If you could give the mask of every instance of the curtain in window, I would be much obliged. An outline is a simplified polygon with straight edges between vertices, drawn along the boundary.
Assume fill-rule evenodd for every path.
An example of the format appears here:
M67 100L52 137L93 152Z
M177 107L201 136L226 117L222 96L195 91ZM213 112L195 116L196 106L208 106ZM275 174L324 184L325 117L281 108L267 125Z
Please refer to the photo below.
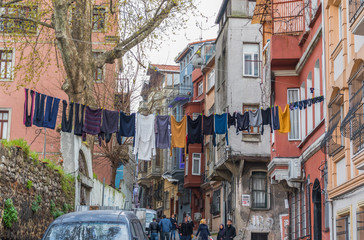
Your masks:
M253 173L253 207L256 208L264 208L268 207L266 205L267 194L266 192L267 188L266 173Z

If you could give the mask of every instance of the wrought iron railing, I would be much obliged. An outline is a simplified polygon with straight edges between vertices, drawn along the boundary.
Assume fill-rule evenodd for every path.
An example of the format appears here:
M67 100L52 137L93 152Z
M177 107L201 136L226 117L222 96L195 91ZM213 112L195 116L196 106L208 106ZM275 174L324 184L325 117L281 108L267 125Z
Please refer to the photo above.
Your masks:
M362 0L349 0L349 19L351 24L360 14L362 10L364 5L364 1Z
M210 181L208 177L208 171L205 171L203 174L202 172L201 179L202 184L207 183Z

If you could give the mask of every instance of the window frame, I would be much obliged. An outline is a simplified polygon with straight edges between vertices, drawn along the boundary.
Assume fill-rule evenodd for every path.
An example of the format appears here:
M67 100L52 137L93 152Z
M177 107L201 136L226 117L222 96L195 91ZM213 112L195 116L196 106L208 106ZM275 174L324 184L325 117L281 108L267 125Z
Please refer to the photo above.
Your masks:
M215 69L212 69L208 75L207 82L207 91L210 91L215 85Z
M105 81L105 65L101 68L96 68L94 75L94 83L104 83ZM104 53L104 51L102 50L93 50L92 53L93 53L93 57L95 58L99 55ZM102 73L102 79L100 80L98 80L98 72L101 71Z
M24 34L29 35L36 35L38 32L38 25L37 23L33 23L30 21L18 19L12 19L8 18L10 19L4 19L0 20L0 24L2 21L4 26L3 30L0 30L0 33L11 35L20 35ZM38 6L30 6L22 4L11 4L11 5L3 7L0 8L0 12L3 8L5 13L11 16L29 18L29 14L30 16L35 13L37 16L38 12ZM23 32L19 30L14 30L17 24L18 21L19 23L18 27L23 25L27 26L27 24L31 24L35 25L35 27L34 31L27 30ZM9 32L5 30L5 26L9 23L11 24L12 21L13 26L10 28L14 31ZM25 12L25 16L21 16L19 13L20 8L22 10L26 9ZM8 13L10 8L14 9L14 14L10 13L11 14ZM34 11L34 13L32 13L32 8Z
M204 93L203 88L203 81L199 81L201 82L197 83L197 96L200 96Z
M15 49L13 48L1 48L0 51L0 82L6 82L13 81L14 79L13 74L14 70L15 56ZM9 74L6 73L8 73L7 69L9 62L10 64L10 77L8 78L6 77L2 78L1 63L5 62L6 66L5 68L6 70L5 76ZM12 56L10 62L7 58L4 60L1 59L3 52L11 52Z
M107 11L107 7L106 7L102 5L95 5L93 6L92 15L92 32L106 32L107 28L106 29L107 23L107 17L106 15ZM99 23L98 25L99 19L96 20L98 21L94 21L95 14L95 9L101 10L99 9L104 9L104 13L97 14L97 16L103 15L104 24L103 22L103 28L99 28ZM98 27L95 30L95 25L96 23Z
M187 176L189 171L188 170L188 159L189 161L188 157L188 153L185 158L185 170L184 175Z
M251 208L254 209L268 209L268 185L267 172L263 171L253 171L251 174L251 187L252 199L252 203ZM261 193L265 193L264 206L260 206L255 202L254 193L256 192ZM261 180L264 179L265 185L265 190L255 189L254 188L254 180ZM264 173L264 177L263 175ZM260 202L259 204L261 204Z
M296 113L298 114L298 122L296 121L292 121L298 124L298 138L292 138L291 133L293 128L292 126L292 122L291 123L291 130L288 134L288 141L299 141L302 139L301 136L301 119L300 110L299 112L296 108L291 114L292 115ZM288 88L287 91L287 102L289 103L293 102L300 101L300 88ZM290 94L288 93L291 92L296 92L297 94L297 98L296 100L292 99L289 99ZM293 119L292 116L291 119Z
M342 23L343 25L342 16L342 4L340 3L338 7L338 21L339 37L339 41L341 41L343 37L342 34L343 36Z
M260 61L260 44L258 43L243 43L243 75L244 77L248 77L259 78L260 76L260 68L261 70ZM250 65L251 74L246 73L246 57L244 57L249 55L251 58L252 59L248 60L250 62L251 66ZM254 52L250 50L245 51L245 47L249 45L256 45L257 49L257 52ZM255 68L254 63L257 63L257 74L255 74ZM257 59L255 59L255 55L257 55Z
M7 120L3 120L2 118L4 117L1 117L0 122L0 140L8 140L10 139L10 135L11 115L11 109L4 108L0 108L0 113L5 114L3 113L7 113L8 115ZM3 128L4 123L7 123L6 132L6 138L3 138L3 134L4 126Z
M243 104L242 112L243 114L248 111L252 110L256 111L260 109L260 105L258 104ZM260 127L250 127L250 132L248 131L242 131L242 134L249 135L260 135Z
M200 176L201 174L201 153L192 153L192 175L195 176ZM196 171L195 166L195 160L198 160L198 173L194 172L195 169ZM195 157L195 154L199 156L197 157Z
M344 234L346 240L349 240L350 238L350 214L348 214L344 216L337 216L336 219L335 226L336 234L335 234L337 238L343 234ZM340 221L343 220L345 221L345 230L339 232L337 228L338 228L338 221ZM340 225L339 227L341 227Z

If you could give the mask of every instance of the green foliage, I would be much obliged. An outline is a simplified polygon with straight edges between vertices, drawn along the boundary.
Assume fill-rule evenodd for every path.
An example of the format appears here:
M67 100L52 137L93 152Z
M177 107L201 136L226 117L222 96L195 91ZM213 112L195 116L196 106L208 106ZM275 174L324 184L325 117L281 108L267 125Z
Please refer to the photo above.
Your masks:
M35 201L32 202L32 204L31 208L34 213L35 213L40 209L40 205L42 201L42 197L39 195L37 195Z
M39 154L35 152L31 151L30 152L29 156L33 159L34 164L37 165L39 162Z
M18 147L22 149L26 156L29 156L30 150L30 148L28 144L24 139L20 138L21 139L16 139L8 141L9 140L1 140L1 144L2 143L4 147L8 148L13 147L13 146Z
M5 204L3 216L3 222L5 227L8 228L10 228L14 225L12 224L18 221L18 213L15 207L14 206L12 199L11 200L10 198L5 200Z
M66 213L72 211L73 208L71 204L64 203L63 206L63 212Z
M61 211L57 208L56 207L56 206L53 200L51 200L50 203L50 210L51 214L53 217L55 219L64 214L66 214L62 211Z
M93 177L94 179L98 179L97 175L95 174L97 173L93 173Z
M70 174L65 174L61 175L61 186L62 190L65 194L68 200L70 200L74 198L74 194L75 188L74 190L75 182L75 178Z
M27 186L26 186L29 191L33 186L33 184L31 180L28 180L27 182Z

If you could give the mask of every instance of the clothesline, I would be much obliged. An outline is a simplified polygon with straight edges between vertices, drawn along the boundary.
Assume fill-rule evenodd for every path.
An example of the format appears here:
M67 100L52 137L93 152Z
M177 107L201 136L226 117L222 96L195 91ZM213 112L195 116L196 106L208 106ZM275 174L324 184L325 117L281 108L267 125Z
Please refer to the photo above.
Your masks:
M134 153L140 160L151 160L152 156L156 156L156 149L163 149L184 148L187 154L190 144L201 144L201 154L204 150L204 136L212 135L212 144L216 147L216 135L220 134L225 136L226 144L229 145L228 133L231 126L234 126L238 135L240 131L246 131L250 133L252 127L257 127L261 129L261 134L263 134L265 125L270 125L271 131L276 130L282 133L286 133L290 132L290 111L309 107L316 103L322 102L325 98L322 96L286 104L283 112L280 106L274 106L263 109L263 108L251 111L217 114L215 113L208 116L199 113L194 120L190 116L184 115L180 121L176 120L174 115L164 115L150 114L146 116L139 113L134 113L127 115L122 111L113 111L102 108L97 109L93 109L88 106L63 100L62 121L61 128L62 132L72 133L77 136L82 136L83 140L86 140L86 134L98 136L100 147L103 140L107 143L111 140L112 134L116 135L117 142L122 145L122 137L134 137ZM29 90L25 88L24 117L23 122L26 127L35 126L54 129L56 124L60 99L38 93L32 90L30 91L31 105L30 114L28 103Z

